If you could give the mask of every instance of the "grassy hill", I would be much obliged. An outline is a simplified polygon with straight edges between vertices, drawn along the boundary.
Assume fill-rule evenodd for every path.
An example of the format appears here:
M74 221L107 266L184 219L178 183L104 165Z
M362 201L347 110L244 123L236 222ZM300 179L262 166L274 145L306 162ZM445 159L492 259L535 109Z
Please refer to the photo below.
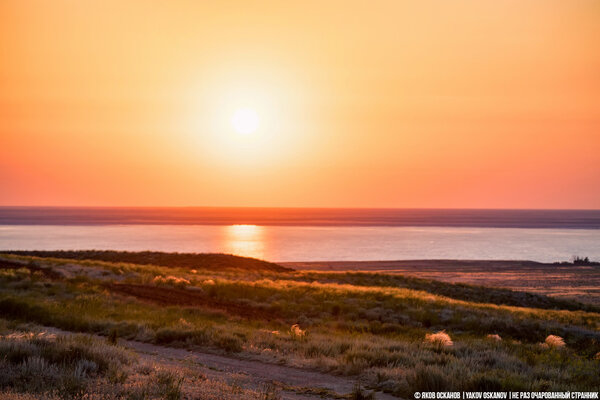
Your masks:
M262 270L280 272L292 270L277 264L253 258L236 256L227 254L203 253L173 253L149 251L137 252L98 250L83 250L79 251L4 251L4 253L48 258L54 258L78 260L92 260L119 263L126 263L146 265L154 265L168 267L175 267L212 270L233 269L256 271Z
M406 398L418 391L475 390L536 391L600 390L600 312L588 305L507 290L437 282L394 275L363 273L328 273L258 269L223 269L149 265L131 263L47 258L11 254L0 256L0 315L13 330L25 323L56 327L68 331L131 339L155 345L221 353L274 365L286 365L359 380L367 388ZM0 377L0 394L12 386ZM188 390L184 380L182 391Z

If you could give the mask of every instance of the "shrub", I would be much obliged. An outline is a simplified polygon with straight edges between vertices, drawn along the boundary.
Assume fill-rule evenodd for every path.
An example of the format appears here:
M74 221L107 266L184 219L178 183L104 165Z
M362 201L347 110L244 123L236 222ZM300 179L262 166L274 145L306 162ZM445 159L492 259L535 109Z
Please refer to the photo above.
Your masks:
M291 326L290 330L290 334L293 340L294 339L300 339L304 338L308 335L307 334L306 330L302 330L298 324L295 324Z
M118 341L118 331L116 327L113 327L110 331L107 337L107 342L112 345L116 345Z
M183 288L190 284L190 281L184 278L182 278L174 276L167 276L165 277L161 276L157 276L153 279L153 283L157 285L165 285Z
M55 391L61 396L74 397L80 396L86 389L88 378L106 377L110 380L115 371L123 371L125 366L132 361L131 356L121 349L107 345L103 342L89 337L76 335L67 337L50 335L26 333L0 337L0 390L9 387L19 391L25 391L39 393Z
M448 347L453 346L453 342L449 335L443 331L442 331L432 334L426 334L425 339L425 341L439 347Z
M498 342L501 342L502 340L502 338L497 334L488 334L486 337L491 340Z
M98 369L97 363L84 359L80 359L75 367L74 376L81 378L85 378L92 374L96 373Z
M165 400L178 400L182 398L182 386L184 378L171 371L161 370L156 373L157 385L159 386L161 394Z
M198 329L165 328L160 328L155 332L154 343L159 344L188 343L196 345L201 345L209 343L210 339L210 335L206 330Z
M260 395L260 400L280 400L281 396L280 391L277 386L272 383L267 383L261 386Z
M243 348L241 339L236 336L231 335L226 333L218 334L214 339L214 344L218 347L228 352L242 352Z
M545 339L545 343L548 347L553 348L557 348L564 347L565 343L562 337L554 335L550 335Z
M410 392L425 391L436 391L455 390L450 387L446 374L438 367L432 365L426 366L420 365L415 369L411 375L409 375L407 380L410 388L409 387Z
M113 364L111 364L106 374L107 377L110 383L116 384L124 384L128 377L128 372L121 368L121 365Z
M357 382L353 389L353 390L350 395L350 399L353 400L375 400L375 395L372 393L367 393L363 391L361 387L359 382Z

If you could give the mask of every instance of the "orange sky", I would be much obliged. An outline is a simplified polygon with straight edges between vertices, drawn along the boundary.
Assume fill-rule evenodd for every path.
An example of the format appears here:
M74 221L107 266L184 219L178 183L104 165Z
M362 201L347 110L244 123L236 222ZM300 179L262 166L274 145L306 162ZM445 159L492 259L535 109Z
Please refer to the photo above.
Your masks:
M0 205L291 206L362 207L600 208L600 4L597 0L401 1L260 2L3 0L0 6ZM255 109L261 120L255 133L239 135L228 121L239 106Z

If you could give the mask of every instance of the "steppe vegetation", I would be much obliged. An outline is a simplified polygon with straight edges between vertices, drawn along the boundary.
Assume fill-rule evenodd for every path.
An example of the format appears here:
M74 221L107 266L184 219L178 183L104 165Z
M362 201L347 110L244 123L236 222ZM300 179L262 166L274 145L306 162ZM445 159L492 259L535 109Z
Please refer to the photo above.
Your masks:
M141 375L134 356L117 346L120 340L131 340L261 361L266 364L286 365L354 379L366 388L404 397L423 390L509 390L513 391L592 390L600 389L600 311L597 306L520 292L373 273L330 273L281 270L255 260L236 265L236 257L229 258L228 265L212 268L207 264L165 266L83 259L42 258L28 255L3 254L0 261L0 315L5 321L1 326L0 355L6 374L0 378L0 389L19 397L30 390L31 371L48 371L48 396L69 396L81 389L103 393L110 387L115 398L164 398L168 386L176 399L191 391L193 378L170 371L172 378L162 380L150 373ZM111 341L79 336L52 338L34 336L8 336L11 332L26 331L32 326L56 328L72 332L105 336ZM241 387L237 398L268 398L275 394ZM76 357L60 358L68 346L78 349ZM221 397L230 392L226 383L220 383ZM138 385L148 392L135 392ZM152 385L143 384L143 378L152 381Z

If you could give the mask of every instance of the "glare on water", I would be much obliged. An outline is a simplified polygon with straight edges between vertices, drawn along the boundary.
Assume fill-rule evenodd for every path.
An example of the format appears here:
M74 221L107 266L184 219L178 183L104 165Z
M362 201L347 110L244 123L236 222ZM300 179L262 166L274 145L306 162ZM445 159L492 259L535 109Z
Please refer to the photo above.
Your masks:
M263 236L264 227L255 225L230 225L224 227L225 231L224 243L223 244L224 252L243 256L259 258L265 258L264 249L265 245Z

